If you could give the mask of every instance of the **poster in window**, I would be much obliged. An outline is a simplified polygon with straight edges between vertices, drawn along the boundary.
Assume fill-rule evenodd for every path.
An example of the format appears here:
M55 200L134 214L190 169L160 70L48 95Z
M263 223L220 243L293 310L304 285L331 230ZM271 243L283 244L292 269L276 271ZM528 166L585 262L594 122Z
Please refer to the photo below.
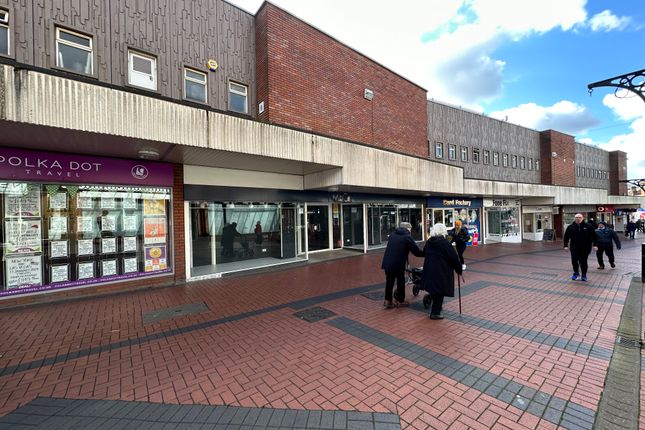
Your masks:
M137 238L136 236L130 237L131 236L126 236L124 237L123 238L123 252L136 252L137 250Z
M77 209L93 209L93 201L91 196L86 194L78 194L77 197Z
M166 218L144 218L144 243L147 244L166 243Z
M115 209L116 207L116 201L114 197L110 196L101 196L100 201L100 208L103 209Z
M68 241L50 241L50 258L63 258L68 257Z
M137 209L137 205L136 200L135 198L123 198L122 203L122 208L125 209Z
M125 215L123 218L123 230L126 231L137 231L138 229L138 219L137 215Z
M165 207L165 199L143 199L143 211L145 216L165 216L166 212Z
M117 252L116 243L116 238L104 238L101 240L102 244L102 253L105 254L115 253Z
M93 239L79 239L78 242L78 246L77 255L81 256L88 255L94 255Z
M63 235L68 234L68 220L66 216L54 216L50 218L49 238L59 238Z
M83 262L78 264L78 279L86 279L93 278L95 277L94 272L94 263L92 262Z
M94 231L94 219L93 217L85 216L80 216L78 217L77 218L77 231L81 233L89 233Z
M4 209L5 217L40 217L41 213L40 208L40 188L35 188L23 195L5 194L5 207Z
M26 255L22 256L6 257L6 288L9 289L22 288L42 285L42 273L41 256Z
M62 265L51 265L51 283L65 282L69 280L69 266L66 264Z
M106 215L101 217L101 227L102 231L106 231L110 232L116 230L116 216L112 215Z
M102 263L102 276L112 276L117 274L117 264L116 260L104 260L100 263Z
M167 263L166 246L164 245L162 246L155 246L145 247L145 271L150 272L163 270L167 268Z
M10 219L5 221L5 249L6 255L30 253L42 252L41 237L41 220Z
M133 258L124 258L123 261L123 271L124 273L128 273L137 272L138 270L138 265L137 258L135 257Z
M67 194L65 193L57 193L50 197L50 209L63 210L67 209Z

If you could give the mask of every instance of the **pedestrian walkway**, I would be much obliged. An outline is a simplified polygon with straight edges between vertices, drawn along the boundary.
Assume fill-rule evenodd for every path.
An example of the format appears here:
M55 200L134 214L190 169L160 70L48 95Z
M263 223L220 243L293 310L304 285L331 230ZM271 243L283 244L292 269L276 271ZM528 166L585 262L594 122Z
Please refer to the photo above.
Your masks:
M184 286L0 311L0 428L198 428L257 429L261 428L454 429L592 429L617 339L617 330L633 276L640 276L640 243L627 242L617 254L617 268L598 271L590 256L589 282L571 281L569 255L559 243L496 244L466 250L467 269L461 291L462 315L457 297L444 302L446 320L430 321L418 295L407 308L383 309L382 251L265 273L194 282ZM640 426L645 429L645 413L640 412ZM412 265L421 265L423 260L412 258Z

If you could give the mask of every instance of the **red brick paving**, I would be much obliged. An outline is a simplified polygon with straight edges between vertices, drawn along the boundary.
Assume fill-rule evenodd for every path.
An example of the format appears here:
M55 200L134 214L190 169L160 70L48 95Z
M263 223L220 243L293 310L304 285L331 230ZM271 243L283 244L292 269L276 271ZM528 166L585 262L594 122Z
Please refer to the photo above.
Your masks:
M553 429L557 426L336 329L322 322L311 324L293 317L294 309L284 308L244 319L0 377L0 416L39 396L132 400L301 409L337 409L399 413L404 428L463 428ZM174 329L333 292L383 282L379 252L366 255L263 274L196 282L184 286L0 312L0 368ZM465 257L472 270L529 276L531 272L556 273L558 277L529 279L466 271L467 283L484 280L499 283L464 296L463 309L466 315L502 322L612 349L622 307L611 300L625 298L631 276L622 276L638 270L640 249L628 243L618 254L618 269L600 274L591 263L589 284L568 281L569 259L560 244L528 243L491 245L468 250ZM373 328L525 385L596 410L609 362L451 320L430 321L425 314L408 309L382 310L380 302L357 295L321 303L324 307ZM144 325L141 316L143 312L202 301L208 305L210 312ZM553 295L549 291L579 293L597 300ZM545 292L506 288L504 283L531 288ZM445 304L446 310L458 311L457 300ZM645 428L645 416L641 410L641 425Z

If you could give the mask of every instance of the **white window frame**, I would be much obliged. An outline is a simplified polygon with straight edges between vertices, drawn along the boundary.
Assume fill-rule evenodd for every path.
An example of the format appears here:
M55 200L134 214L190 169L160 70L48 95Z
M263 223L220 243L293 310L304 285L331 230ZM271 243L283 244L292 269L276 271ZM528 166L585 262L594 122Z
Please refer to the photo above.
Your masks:
M56 38L55 42L56 48L56 66L67 71L89 75L94 75L94 66L93 37L60 27L56 27ZM67 45L76 49L83 50L90 53L89 59L90 59L90 72L78 72L61 64L62 56L59 50L59 44ZM61 32L70 34L80 38L87 39L89 42L89 47L81 45L65 40L60 37Z
M205 73L195 69L188 67L184 67L184 99L195 102L200 103L208 103L208 75ZM204 100L198 100L187 97L187 82L195 83L204 86ZM203 82L188 76L187 71L197 74L202 75L204 78Z
M478 164L480 161L480 150L477 148L473 148L472 151L472 162Z
M529 157L527 160L528 170L532 171L533 169L533 159Z
M484 150L483 153L483 164L485 165L489 165L490 163L490 150Z
M535 170L538 171L540 170L540 160L536 159L535 162Z
M520 156L520 169L525 170L526 170L526 157L524 156Z
M456 145L454 144L449 144L449 159L451 160L455 160L457 159L456 152Z
M4 56L8 56L11 55L11 34L10 27L9 23L10 17L9 11L4 9L0 9L0 14L4 14L4 18L0 19L0 27L3 27L7 29L7 52L5 53L0 53L0 55Z
M503 153L502 156L502 164L504 168L508 168L509 164L509 156L507 153Z
M154 91L157 91L157 61L156 57L133 50L128 49L128 84L136 87ZM134 70L134 64L133 60L135 56L140 59L146 60L151 62L151 74L146 73ZM150 86L144 85L146 84L136 82L134 78L143 78L146 77L152 82Z
M435 158L440 159L444 158L443 157L443 143L439 142L436 142L435 145Z
M235 112L245 114L249 114L249 104L248 85L243 84L235 81L228 81L228 90L229 110ZM245 107L244 112L240 112L232 109L231 98L231 94L239 95L244 97L245 103ZM238 91L231 86L236 85L238 86L246 88L245 89L244 93Z
M517 169L518 165L517 155L511 155L511 165L513 169Z
M461 146L461 158L460 156L461 162L468 162L468 158L469 153L468 148L467 146Z
M493 165L495 166L499 166L499 152L495 151L493 153Z

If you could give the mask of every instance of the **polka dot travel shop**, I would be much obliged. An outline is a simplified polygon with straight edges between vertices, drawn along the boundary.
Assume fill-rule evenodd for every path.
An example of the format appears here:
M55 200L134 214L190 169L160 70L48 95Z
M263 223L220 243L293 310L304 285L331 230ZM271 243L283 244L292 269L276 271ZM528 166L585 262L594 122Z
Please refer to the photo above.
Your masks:
M429 197L426 202L427 206L426 213L426 223L429 233L434 224L443 223L449 230L455 227L455 221L460 220L463 226L468 228L470 239L468 245L473 246L479 245L481 240L481 218L483 206L483 200L479 198L447 197Z
M173 180L173 167L169 164L144 162L139 161L0 148L0 222L2 226L2 246L0 250L0 298L12 297L20 294L45 292L164 275L172 272L170 261L172 247L169 232L172 222L171 199Z

